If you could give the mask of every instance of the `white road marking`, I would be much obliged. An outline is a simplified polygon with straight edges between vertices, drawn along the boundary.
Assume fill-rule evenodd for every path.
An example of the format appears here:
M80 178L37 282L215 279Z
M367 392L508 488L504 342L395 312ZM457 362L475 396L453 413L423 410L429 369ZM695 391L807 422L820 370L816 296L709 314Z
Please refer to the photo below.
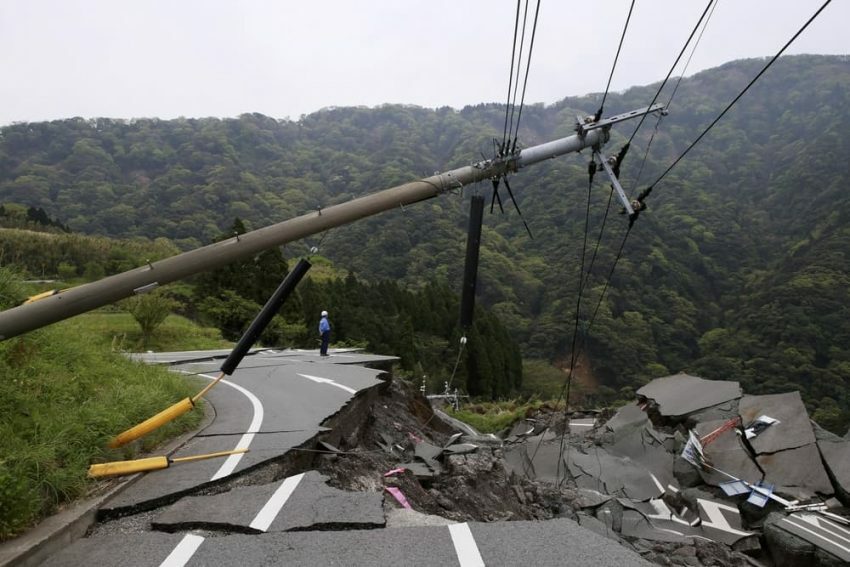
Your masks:
M357 390L351 388L342 384L340 384L330 379L320 377L311 375L303 374L298 373L297 375L318 383L325 383L339 388L353 394L357 394Z
M665 492L664 486L663 486L654 474L650 473L650 475L659 492L662 494Z
M255 395L243 387L223 379L221 382L241 392L251 401L254 412L252 421L247 431L238 442L235 449L248 449L255 435L260 429L264 415L263 405ZM163 562L160 567L182 567L189 561L205 538L192 534L187 534ZM211 478L212 481L222 478L232 473L244 454L230 455L225 462ZM218 377L202 374L197 375L214 381Z
M820 525L805 518L801 517L789 516L783 520L801 530L810 534L814 537L827 542L832 545L833 545L846 552L850 553L850 548L828 538L821 533L816 532L797 522L799 521L803 521L817 527L823 529Z
M485 567L485 564L481 556L476 543L469 527L468 523L448 525L453 544L455 548L460 567Z
M791 516L791 518L797 518L823 530L829 534L838 538L850 544L850 531L829 520L822 517L808 514L800 514L796 516Z
M248 449L254 437L260 430L264 416L264 409L262 403L254 394L243 387L223 379L221 383L225 384L235 389L243 394L251 401L253 408L253 418L246 433L241 438L233 450L244 449ZM234 470L244 455L244 453L230 455L214 475L212 476L211 481L217 480L231 474ZM198 375L213 380L218 377L202 374Z
M697 501L699 505L708 517L708 521L703 521L702 526L714 528L734 535L746 536L753 535L753 532L742 531L732 527L723 514L721 510L725 510L734 515L738 515L739 511L737 508L716 502L698 498Z
M305 474L302 473L285 479L256 516L251 523L250 527L261 531L266 532L284 505L290 497Z
M186 535L168 556L160 565L160 567L181 567L185 566L206 538L191 533Z

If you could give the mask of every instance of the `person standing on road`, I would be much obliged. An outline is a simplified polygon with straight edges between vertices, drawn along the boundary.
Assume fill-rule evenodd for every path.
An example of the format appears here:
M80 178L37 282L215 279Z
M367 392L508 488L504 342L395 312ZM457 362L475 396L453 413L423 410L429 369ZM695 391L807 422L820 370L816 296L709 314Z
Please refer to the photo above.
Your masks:
M321 311L321 318L319 324L319 331L321 338L321 343L320 356L329 356L327 351L328 351L329 342L331 327L328 318L328 311Z

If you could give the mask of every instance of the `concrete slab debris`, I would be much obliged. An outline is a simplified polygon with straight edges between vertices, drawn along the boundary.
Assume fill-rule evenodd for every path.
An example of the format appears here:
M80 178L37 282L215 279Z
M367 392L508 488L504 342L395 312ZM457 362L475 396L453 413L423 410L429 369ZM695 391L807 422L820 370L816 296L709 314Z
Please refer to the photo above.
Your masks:
M581 508L594 508L611 500L613 496L601 493L595 490L578 488L578 496L574 501L575 504Z
M806 542L817 550L827 554L838 560L828 564L850 563L850 529L817 514L807 513L795 513L775 521L768 522L765 528L765 533L772 548L776 548L787 554L790 561L798 561L802 564L812 564L811 558L812 554L810 550L796 546L786 538L782 538L782 532L786 532Z
M478 450L478 445L473 444L469 443L463 443L459 444L456 444L446 448L445 453L449 455L454 455L467 454L475 452Z
M435 472L424 463L420 462L409 462L399 465L399 466L408 470L419 480L430 480L434 478Z
M616 456L600 447L593 446L579 449L572 449L565 457L570 471L579 486L618 496L624 496L636 500L647 500L661 495L664 491L664 486L644 467L627 457Z
M712 466L747 482L754 483L762 479L764 475L752 458L743 443L740 436L734 428L726 431L715 437L713 441L703 448L706 457ZM714 486L720 486L720 484L731 480L728 476L712 470L698 469L704 483ZM696 427L697 434L702 437L716 430L727 422L723 420L700 422Z
M815 443L815 438L808 414L798 391L789 393L758 396L744 396L739 403L739 411L744 427L747 428L761 416L765 414L781 422L768 428L748 441L757 454L773 453Z
M649 418L643 408L634 403L621 407L614 416L603 426L605 430L612 433L614 442L630 435L650 423Z
M829 475L833 479L837 494L845 505L850 505L850 441L840 441L836 442L826 441L819 441L817 444Z
M828 497L834 494L832 485L822 464L821 458L816 445L812 444L771 454L765 454L757 456L758 464L765 473L765 481L776 485L776 492L789 495L800 500L812 498L816 495Z
M742 391L738 382L706 380L701 378L685 374L679 374L656 379L639 389L636 393L640 398L654 401L661 416L670 417L682 417L694 412L741 398Z

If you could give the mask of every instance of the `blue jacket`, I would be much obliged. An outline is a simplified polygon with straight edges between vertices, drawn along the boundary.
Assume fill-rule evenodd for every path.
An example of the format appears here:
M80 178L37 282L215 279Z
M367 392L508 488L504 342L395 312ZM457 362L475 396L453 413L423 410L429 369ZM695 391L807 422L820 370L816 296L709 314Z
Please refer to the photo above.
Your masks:
M329 332L331 329L330 325L328 321L327 317L322 317L319 323L319 333L322 334L325 332Z

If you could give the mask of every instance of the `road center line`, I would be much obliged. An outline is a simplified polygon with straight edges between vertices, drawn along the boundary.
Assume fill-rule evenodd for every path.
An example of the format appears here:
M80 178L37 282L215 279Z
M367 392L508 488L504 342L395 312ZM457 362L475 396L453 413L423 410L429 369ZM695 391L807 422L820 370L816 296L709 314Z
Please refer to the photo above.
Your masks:
M266 532L292 494L303 477L305 473L301 473L285 479L273 494L250 524L250 527L261 531Z
M264 415L263 405L255 395L243 387L223 379L221 382L239 391L251 401L254 415L247 431L240 439L234 449L248 449L255 435L260 429ZM169 555L160 565L160 567L181 567L185 565L203 542L205 538L194 534L187 534ZM244 454L231 455L212 477L211 480L216 480L232 473ZM217 377L204 374L197 375L214 381ZM177 371L186 374L192 374L184 371Z
M316 376L298 373L297 375L318 383L325 383L337 387L346 391L353 394L357 394L357 390L351 388L342 384L340 384L330 379L320 377Z
M189 533L184 537L164 561L160 565L160 567L183 567L188 562L205 539L204 537Z
M448 526L460 566L461 567L485 567L485 564L481 556L476 543L467 522L459 524L453 524Z
M243 387L231 382L222 379L221 383L225 384L237 390L247 397L253 406L253 417L248 429L239 441L234 449L248 449L254 437L260 430L264 416L264 409L262 404L258 398L251 392ZM234 470L244 455L244 453L230 455L214 475L212 476L211 481L217 480L231 474ZM198 375L213 380L218 377L202 374Z

